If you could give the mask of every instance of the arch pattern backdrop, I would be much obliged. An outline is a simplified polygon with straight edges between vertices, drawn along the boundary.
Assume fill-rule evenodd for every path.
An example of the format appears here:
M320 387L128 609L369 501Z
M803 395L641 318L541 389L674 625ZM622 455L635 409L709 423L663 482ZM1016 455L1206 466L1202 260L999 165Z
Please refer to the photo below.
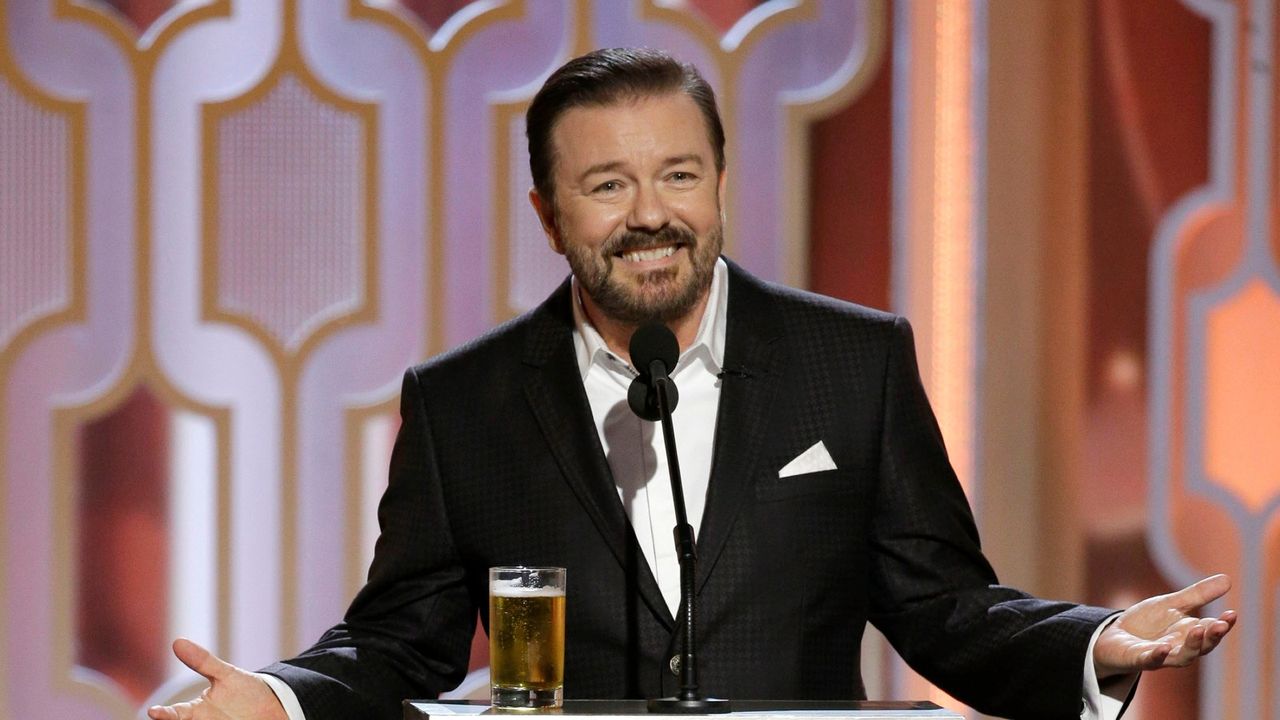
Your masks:
M1276 198L1275 117L1276 8L1272 0L1184 0L1185 6L1210 24L1210 90L1207 182L1181 197L1160 219L1153 242L1150 263L1150 328L1151 356L1149 436L1151 522L1148 533L1158 566L1177 583L1196 579L1215 566L1230 570L1239 583L1238 605L1245 616L1258 618L1262 631L1247 634L1231 648L1226 661L1208 666L1200 706L1203 717L1280 717L1280 667L1274 647L1274 618L1279 617L1277 533L1280 503L1280 453L1275 438L1280 426L1280 248L1275 229Z
M360 583L372 551L402 369L534 306L565 274L530 212L522 111L543 78L568 57L599 45L657 45L697 64L717 88L729 135L728 253L761 276L909 314L915 327L921 368L958 473L977 510L989 550L1031 583L1117 606L1218 570L1232 571L1245 623L1212 664L1146 678L1128 717L1280 718L1280 664L1276 651L1280 395L1280 241L1275 230L1275 0L475 0L0 0L0 679L0 717L133 718L143 705L192 694L194 677L169 656L167 638L188 634L241 665L257 666L305 646L339 616ZM872 632L864 648L864 676L872 696L947 699L909 673ZM1011 433L992 418L1026 420Z
M659 45L699 64L719 90L731 142L730 252L759 274L804 286L808 276L805 136L808 124L851 102L886 65L888 8L882 1L786 0L678 9L648 0L440 3L346 0L131 2L124 0L4 0L0 5L0 156L5 178L0 206L0 465L4 476L0 716L128 717L145 705L189 694L197 685L168 655L166 637L188 634L242 665L256 666L301 648L339 617L360 581L376 529L371 518L395 427L394 402L402 369L535 304L564 275L523 201L529 182L521 112L545 74L571 55L599 45Z

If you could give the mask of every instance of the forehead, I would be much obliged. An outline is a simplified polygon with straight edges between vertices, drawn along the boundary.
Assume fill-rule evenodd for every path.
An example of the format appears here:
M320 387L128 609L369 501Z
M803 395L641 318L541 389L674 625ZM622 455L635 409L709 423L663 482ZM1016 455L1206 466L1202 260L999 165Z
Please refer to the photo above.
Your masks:
M705 122L696 103L685 94L677 93L629 99L606 105L578 106L565 111L553 127L552 140L556 156L556 173L573 175L593 165L610 162L637 163L679 155L698 154L707 163L713 162L713 154Z

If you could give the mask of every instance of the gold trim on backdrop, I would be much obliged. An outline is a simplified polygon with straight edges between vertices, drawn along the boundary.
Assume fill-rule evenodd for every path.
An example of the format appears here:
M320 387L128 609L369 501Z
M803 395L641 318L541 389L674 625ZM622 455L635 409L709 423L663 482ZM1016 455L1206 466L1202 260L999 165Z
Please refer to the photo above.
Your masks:
M84 697L121 720L135 719L138 708L120 694L100 685L79 681L74 677L76 637L74 610L82 589L76 585L74 547L79 536L76 500L83 469L79 467L76 431L87 423L107 415L125 403L137 389L145 387L167 406L212 419L215 426L215 445L218 454L215 546L222 550L229 546L229 498L230 476L229 457L230 409L202 404L186 397L165 380L152 362L135 353L132 365L108 391L88 403L54 410L52 414L53 481L52 486L53 538L51 572L54 589L51 651L54 686L69 695ZM218 650L227 647L227 624L220 622L229 612L229 586L225 552L220 552L215 587L220 625L217 629Z
M492 185L491 191L493 216L491 296L495 324L516 317L520 312L512 303L510 281L512 244L518 239L514 236L514 226L511 220L513 210L510 183L512 152L509 135L511 122L528 108L529 101L496 104L492 109L492 145L493 150L491 171Z
M380 301L377 282L378 220L377 105L343 97L319 81L308 68L297 43L294 14L287 10L295 5L289 0L286 4L284 39L276 62L258 84L244 94L226 101L202 104L203 230L201 241L203 273L201 293L202 319L233 325L252 335L271 355L281 370L296 369L315 347L341 328L370 322L376 319ZM301 342L278 338L253 317L221 306L218 296L220 279L219 254L220 230L217 211L220 206L219 179L221 140L219 132L221 122L258 104L273 92L286 77L296 78L319 102L358 119L363 137L363 232L366 242L362 250L362 297L358 308L329 319L306 334Z
M87 213L86 102L55 99L27 80L10 54L7 0L0 0L0 80L7 81L17 94L39 108L64 117L68 144L68 260L68 301L65 306L38 317L14 331L0 348L0 487L8 487L12 480L8 476L8 384L13 363L30 344L56 327L80 323L86 318ZM9 510L6 495L0 495L0 597L6 601L9 596L8 572L9 534L11 529L5 519ZM7 673L0 673L0 716L10 717L9 682ZM0 647L9 648L8 616L0 624Z
M444 46L435 48L422 23L392 8L376 8L355 0L349 0L348 11L351 17L377 23L397 33L417 55L425 72L428 132L425 148L427 228L427 266L423 275L430 280L423 316L427 323L423 353L426 357L446 350L447 297L445 283L446 244L444 223L445 171L444 149L446 145L444 89L455 55L476 34L499 22L519 19L527 14L526 0L513 0L485 9L454 30ZM348 587L357 591L362 584L365 570L360 547L364 507L359 459L365 450L362 429L370 418L383 413L394 413L398 405L398 396L379 404L346 409L345 422L346 447L344 451L346 512L346 556L343 573Z
M431 279L424 317L428 319L425 354L429 356L445 351L447 343L445 328L447 298L444 267L447 251L444 234L444 149L446 145L443 92L454 57L472 36L497 22L518 19L526 14L525 0L513 0L488 8L467 20L465 24L455 30L443 47L432 48L432 38L422 31L423 25L391 9L375 8L354 0L350 0L349 11L353 18L363 18L383 24L399 34L418 55L426 72L429 136L426 149L428 229L428 266L426 276Z
M363 586L367 569L361 544L364 536L364 481L362 457L365 450L364 431L367 424L371 419L381 416L394 416L398 407L398 398L393 398L371 405L346 408L344 415L344 434L345 438L344 459L344 489L346 524L348 539L346 543L344 567L344 586L352 597Z
M722 122L726 128L726 169L736 166L738 158L737 134L733 132L737 115L737 84L744 59L759 40L778 27L816 17L816 4L810 0L802 0L773 12L752 25L735 45L726 47L720 32L703 17L693 12L657 4L654 0L636 0L640 19L673 25L685 31L699 42L714 60L720 85L717 89L718 101ZM493 214L493 310L495 323L517 316L520 310L512 306L510 280L510 246L514 239L512 235L510 190L506 182L512 156L509 131L512 116L527 109L528 101L494 106ZM579 55L594 49L590 2L579 0L573 15L576 23L573 53ZM732 255L738 243L730 229L735 185L729 182L723 207L727 215L724 253ZM855 86L860 76L849 83Z
M230 513L230 417L228 409L202 405L173 387L156 365L151 346L151 82L157 60L180 33L207 20L231 18L232 0L216 0L175 16L145 45L133 30L105 10L77 4L70 0L55 0L54 17L79 23L96 29L113 42L132 69L134 86L134 178L136 203L133 210L134 254L134 351L127 368L100 400L73 410L55 410L55 433L69 432L60 424L81 413L89 413L113 396L117 405L138 383L151 387L165 402L215 419L218 452L218 565L216 571L218 614L214 652L226 656L229 649L230 625ZM55 631L55 686L74 693L86 689L96 697L96 687L77 682L71 674L74 660L69 650L65 666L56 663L56 646L73 647L67 605L55 619L55 626L64 621L63 629ZM65 434L55 434L55 493L70 483L65 448L57 448ZM80 194L84 196L84 141L77 144ZM79 250L78 292L84 291L84 250ZM4 438L4 414L0 412L0 443ZM0 378L6 377L6 365L0 364ZM83 212L77 219L83 233ZM84 310L73 319L84 320ZM68 584L71 576L64 571Z
M511 295L511 249L516 239L511 219L514 213L513 200L509 183L514 151L512 147L510 133L512 121L526 113L532 98L493 104L491 108L491 145L493 149L491 173L492 221L493 234L490 239L491 253L491 293L493 322L500 323L515 317L524 310L514 307ZM589 0L574 0L575 8L570 13L570 22L574 22L572 56L584 54L592 49L591 38L592 7Z
M436 52L439 64L435 79L440 92L435 93L431 103L431 156L429 189L434 253L432 257L438 280L432 284L435 315L431 324L429 355L445 351L447 343L445 321L448 316L444 277L447 249L444 225L445 179L447 136L445 125L444 89L456 53L469 37L479 31L480 26L473 20L453 36L448 44ZM524 16L526 12L524 1L517 6L513 3L497 8L509 11L500 17L493 11L483 17L487 18L486 26L498 20L513 19Z
M51 674L55 688L65 694L86 699L97 708L105 711L118 720L126 720L136 714L132 704L111 686L79 682L74 678L76 635L74 617L78 594L76 586L74 552L77 527L75 513L76 498L77 448L72 439L79 424L75 411L55 411L53 419L53 455L51 571L52 596L49 600L53 610L51 648ZM127 399L127 388L118 386L103 399L115 406Z
M809 182L812 159L809 143L812 125L841 111L858 100L886 65L884 61L889 43L887 18L889 10L884 0L867 0L864 6L868 26L866 30L866 51L858 67L845 84L827 96L809 103L788 105L785 109L784 143L782 155L784 162L782 181L783 216L792 220L783 224L781 237L784 260L780 281L788 285L806 288L809 284L809 247L810 243Z
M351 100L330 89L311 73L298 45L296 0L284 0L281 45L275 62L259 83L241 96L222 102L204 104L201 109L202 164L202 275L201 302L202 320L221 322L240 328L256 340L270 354L280 374L281 397L280 476L281 550L281 654L290 655L296 649L298 633L297 502L298 468L298 391L301 373L309 356L322 342L344 328L374 322L379 312L378 274L378 108L374 104ZM282 342L252 317L220 307L218 300L219 279L218 238L220 122L257 104L275 90L285 76L294 77L322 103L359 119L363 136L363 214L365 242L363 249L363 297L358 308L321 323L293 348L288 340Z
M714 60L721 85L717 90L722 123L726 130L726 169L736 167L740 158L736 118L738 114L738 84L744 59L759 40L775 29L789 23L812 19L817 16L816 4L811 0L796 0L795 4L768 15L747 29L735 46L726 48L722 41L723 36L702 16L690 11L661 5L654 0L637 0L640 18L663 22L683 29L700 42ZM724 254L733 256L738 246L736 235L732 232L734 200L736 196L735 184L729 181L723 208L727 216L724 235Z
M592 28L594 21L594 7L591 0L574 0L575 6L571 21L575 23L574 30L573 52L575 56L587 53L593 49L594 35Z
M135 70L138 57L146 52L138 49L137 44L138 35L135 28L123 20L118 13L101 6L84 5L72 0L54 0L53 15L54 20L72 21L94 27L116 44L125 56L134 62Z
M156 62L172 40L195 24L209 20L230 18L231 14L231 0L216 0L173 18L147 47L139 48L135 41L136 34L115 16L102 10L81 6L69 0L56 0L54 18L71 20L96 28L116 44L133 69L135 100L135 199L134 226L136 245L137 324L135 328L138 352L143 355L151 355L151 288L150 265L151 231L151 84Z
M151 27L141 30L122 20L118 14L103 7L81 4L75 0L55 0L54 19L72 20L97 27L126 53L136 60L146 58L152 62L158 55L157 50L167 45L172 39L195 23L214 18L229 18L231 14L231 0L209 0L206 4L193 7L188 11L172 16L175 6L161 15ZM154 36L151 40L147 40L148 36Z
M743 20L739 20L728 32L722 34L706 17L695 11L662 4L655 0L635 0L639 4L640 18L663 22L680 27L701 41L707 47L716 51L716 57L721 63L732 60L734 78L740 69L743 56L749 55L753 45L776 27L818 17L815 0L793 0L791 4L773 10L750 26L736 44L726 44L725 38L736 33Z

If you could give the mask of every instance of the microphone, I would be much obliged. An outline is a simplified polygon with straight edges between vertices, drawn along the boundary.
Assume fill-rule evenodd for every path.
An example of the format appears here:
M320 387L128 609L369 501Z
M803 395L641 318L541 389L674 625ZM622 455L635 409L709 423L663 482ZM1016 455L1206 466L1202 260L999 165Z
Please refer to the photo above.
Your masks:
M679 358L679 346L673 333L662 323L651 323L642 326L636 330L631 339L629 349L632 364L640 374L632 381L628 391L628 402L633 412L644 420L655 422L661 419L657 396L661 385L670 410L674 411L679 398L676 386L669 378L669 374L674 368Z
M674 697L649 699L647 706L650 713L682 714L728 713L731 709L728 700L704 697L698 688L696 644L696 595L694 588L696 573L696 549L693 528L688 522L672 421L672 412L678 399L676 387L669 375L678 361L679 345L673 333L663 324L653 323L642 326L635 331L629 345L632 364L641 373L632 382L628 390L628 404L637 415L648 421L660 421L668 463L676 521L673 533L679 561L681 582L681 603L684 623L680 659L680 688Z

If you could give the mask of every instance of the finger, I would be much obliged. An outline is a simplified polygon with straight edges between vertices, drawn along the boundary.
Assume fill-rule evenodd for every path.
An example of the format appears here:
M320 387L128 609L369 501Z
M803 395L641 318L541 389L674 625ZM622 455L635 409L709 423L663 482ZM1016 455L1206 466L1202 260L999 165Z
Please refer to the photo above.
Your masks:
M1138 657L1136 670L1154 670L1163 667L1166 660L1172 652L1173 648L1169 643L1159 643L1144 651Z
M1206 627L1203 623L1198 623L1187 632L1183 645L1183 652L1178 654L1195 656L1202 654L1206 641Z
M1224 574L1218 574L1201 580L1166 597L1173 608L1185 613L1209 603L1225 595L1231 588L1230 578Z
M1183 667L1189 665L1202 656L1212 651L1224 634L1221 626L1226 624L1219 620L1210 618L1199 621L1187 631L1181 644L1176 644L1173 650L1163 663L1167 667ZM1215 625L1219 626L1215 632Z
M148 709L148 717L152 720L191 720L194 716L194 703L190 702L185 702L170 706L154 706Z
M220 680L233 671L234 667L225 662L203 647L196 643L185 638L178 638L173 645L174 655L189 668L211 681Z
M1231 624L1220 619L1214 621L1207 626L1205 636L1205 644L1200 653L1205 654L1212 652L1231 630Z

